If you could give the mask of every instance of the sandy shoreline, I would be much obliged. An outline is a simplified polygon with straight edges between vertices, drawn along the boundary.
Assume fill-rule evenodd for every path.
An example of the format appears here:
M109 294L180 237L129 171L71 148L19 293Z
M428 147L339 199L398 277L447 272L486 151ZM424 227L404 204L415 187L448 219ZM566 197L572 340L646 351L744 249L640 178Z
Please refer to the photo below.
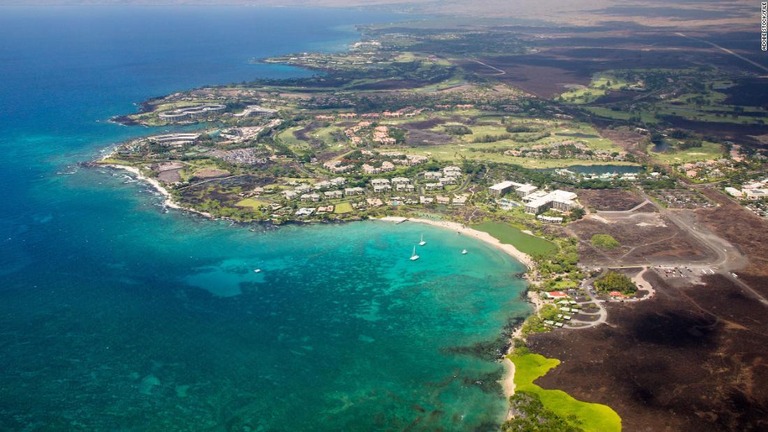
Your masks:
M520 251L513 246L508 244L503 244L491 235L487 233L469 228L462 224L454 222L414 218L384 217L379 220L399 223L405 221L416 222L451 230L480 240L501 250L514 258L523 264L529 269L533 268L535 264L530 256Z
M145 182L150 185L162 195L163 195L165 199L163 204L167 207L192 212L212 219L216 219L211 214L190 208L182 206L173 201L172 195L157 180L143 175L138 168L125 165L115 164L101 164L100 166L126 171L134 175L137 179Z
M511 256L523 264L529 269L533 268L535 264L530 256L520 251L513 246L508 244L503 244L497 239L491 236L490 234L469 228L462 224L454 222L430 220L426 219L395 217L384 217L379 220L397 223L401 223L407 221L426 224L455 231L475 238L497 248ZM513 395L515 391L515 385L514 381L515 371L515 364L505 356L502 362L504 369L504 374L502 378L499 382L507 399ZM534 307L536 314L541 308L543 303L537 293L527 291L528 300ZM522 333L522 325L515 330L512 336L513 339L521 337ZM507 419L510 417L508 412Z

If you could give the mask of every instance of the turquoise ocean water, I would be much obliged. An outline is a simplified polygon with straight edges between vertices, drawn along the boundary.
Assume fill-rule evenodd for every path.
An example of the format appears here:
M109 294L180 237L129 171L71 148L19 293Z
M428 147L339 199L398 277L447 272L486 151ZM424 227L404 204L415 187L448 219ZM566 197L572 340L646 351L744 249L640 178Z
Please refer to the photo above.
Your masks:
M102 8L0 8L0 367L0 430L271 430L473 430L492 426L506 410L495 384L501 365L471 354L478 345L495 340L511 320L527 315L529 307L519 298L525 286L514 276L524 268L500 252L452 232L408 223L396 225L375 221L345 225L269 228L235 226L178 212L162 213L160 196L121 173L77 167L114 142L155 131L109 124L106 118L134 110L134 104L149 97L203 85L237 82L258 77L303 76L309 72L284 67L248 64L251 58L299 51L339 49L356 38L352 24L389 21L400 18L371 12L237 8ZM422 233L427 241L415 263L407 258Z

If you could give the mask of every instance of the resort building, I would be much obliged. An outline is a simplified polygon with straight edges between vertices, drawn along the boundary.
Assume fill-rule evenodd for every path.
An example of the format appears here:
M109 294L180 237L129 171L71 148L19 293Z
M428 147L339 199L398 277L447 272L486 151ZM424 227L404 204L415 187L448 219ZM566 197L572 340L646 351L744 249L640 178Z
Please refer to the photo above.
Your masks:
M564 219L563 217L556 217L550 216L538 215L537 218L538 219L544 222L553 223L562 223Z
M332 186L330 182L328 181L321 181L316 183L315 183L313 187L314 190L320 190L328 188Z
M176 120L193 119L203 117L213 112L220 111L226 109L226 105L214 104L206 104L204 105L200 105L176 109L171 111L165 112L158 114L159 117L166 120Z
M346 179L343 177L339 177L329 180L329 183L334 186L344 186L342 185L346 184Z
M560 190L556 190L536 198L526 203L525 208L525 212L531 214L538 214L543 212L550 208L553 208L560 211L569 211L579 205L574 201L577 197L576 193Z
M337 160L338 161L329 161L324 163L323 166L331 171L335 173L342 173L353 169L355 167L352 165L343 165L341 161Z
M513 189L517 183L510 181L504 181L493 185L489 188L489 192L493 195L499 197L503 196Z
M152 136L147 139L150 141L159 144L166 147L173 147L177 148L182 146L186 144L190 144L199 138L201 134L197 133L176 133L174 134L169 134Z
M302 194L300 193L305 193L310 192L311 188L312 187L306 184L299 184L295 189L296 192Z
M410 183L410 179L405 177L394 177L393 179L392 177L391 183L394 185L404 184L408 184Z
M535 186L528 184L523 184L521 185L515 189L516 194L521 198L523 198L535 192L538 188Z
M308 216L312 215L315 211L317 209L313 208L300 208L300 209L296 211L295 215L298 216Z
M453 202L451 203L455 206L465 206L468 199L468 195L464 194L460 194L462 195L457 195L453 197Z
M316 193L313 193L309 194L305 194L301 195L300 199L303 201L309 201L316 202L320 201L320 195Z
M447 177L461 177L462 175L462 169L456 166L448 166L443 169L444 176Z
M343 193L347 196L361 195L365 194L365 190L363 188L359 187L354 187L350 188L345 188Z
M503 196L513 190L520 198L524 198L535 192L538 188L535 186L528 184L523 184L515 182L509 181L504 181L494 185L489 188L489 192L493 195L499 197Z
M343 195L343 191L339 190L335 190L333 191L327 191L323 193L326 198L331 199L335 199L342 198L344 194Z
M233 114L233 116L238 117L245 117L253 115L258 116L270 116L278 112L274 109L265 108L258 105L250 105L245 108L243 112L239 113Z

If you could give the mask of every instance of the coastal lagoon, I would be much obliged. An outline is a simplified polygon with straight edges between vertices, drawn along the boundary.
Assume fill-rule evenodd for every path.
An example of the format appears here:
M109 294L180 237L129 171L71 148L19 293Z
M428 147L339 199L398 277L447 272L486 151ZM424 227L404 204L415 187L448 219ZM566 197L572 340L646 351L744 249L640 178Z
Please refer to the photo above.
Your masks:
M377 430L420 429L473 430L498 424L507 407L496 381L503 368L486 354L510 322L525 316L530 308L521 298L525 285L516 275L525 269L502 252L461 234L428 226L372 221L339 225L289 226L278 229L208 220L179 211L164 212L161 196L123 172L79 167L116 141L162 131L120 127L105 120L136 109L133 104L150 97L193 87L268 77L306 76L310 72L273 65L252 65L249 59L291 52L339 49L358 36L348 30L352 24L391 21L398 17L359 12L244 8L102 8L3 8L0 17L1 100L0 177L4 205L0 206L0 361L0 430ZM428 244L418 247L419 261L408 260L422 233Z

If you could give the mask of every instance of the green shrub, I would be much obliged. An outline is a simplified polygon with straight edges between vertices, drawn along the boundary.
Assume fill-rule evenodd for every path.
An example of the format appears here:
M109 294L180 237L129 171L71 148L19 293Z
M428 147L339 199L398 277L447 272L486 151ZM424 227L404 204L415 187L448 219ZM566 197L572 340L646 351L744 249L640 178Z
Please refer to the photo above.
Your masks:
M609 234L596 234L592 236L590 241L593 246L602 249L609 250L614 249L620 246L619 242Z

